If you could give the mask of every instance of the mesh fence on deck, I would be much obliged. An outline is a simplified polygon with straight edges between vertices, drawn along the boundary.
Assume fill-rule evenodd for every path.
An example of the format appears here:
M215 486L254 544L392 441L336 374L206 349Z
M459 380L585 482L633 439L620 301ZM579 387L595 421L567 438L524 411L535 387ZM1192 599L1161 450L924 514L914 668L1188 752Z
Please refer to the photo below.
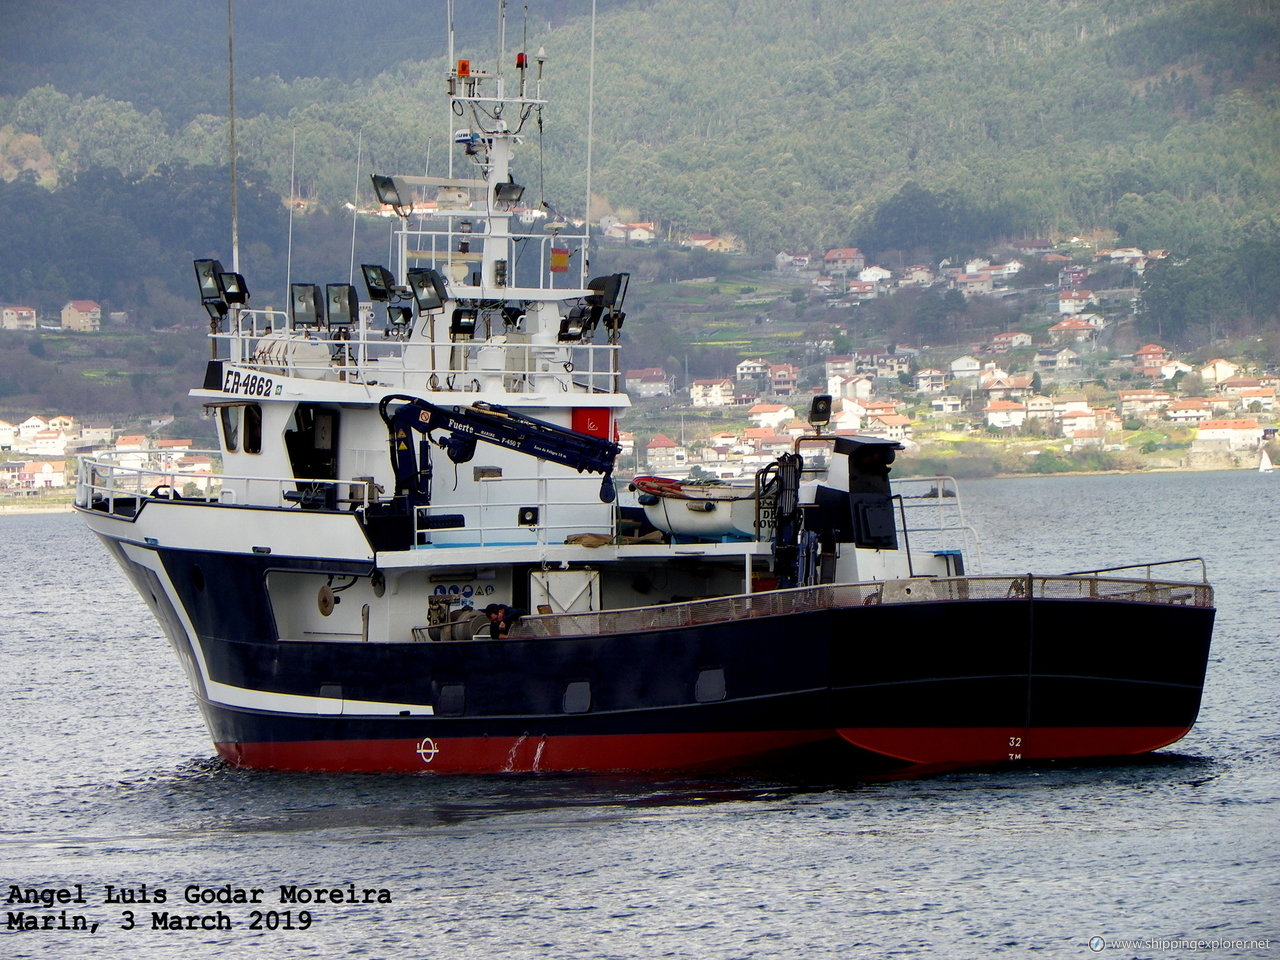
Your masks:
M1213 606L1213 592L1209 584L1079 576L1023 577L996 577L927 578L812 587L614 611L525 617L515 628L513 636L575 636L642 632L867 605L968 600L1033 599L1066 599L1209 607Z

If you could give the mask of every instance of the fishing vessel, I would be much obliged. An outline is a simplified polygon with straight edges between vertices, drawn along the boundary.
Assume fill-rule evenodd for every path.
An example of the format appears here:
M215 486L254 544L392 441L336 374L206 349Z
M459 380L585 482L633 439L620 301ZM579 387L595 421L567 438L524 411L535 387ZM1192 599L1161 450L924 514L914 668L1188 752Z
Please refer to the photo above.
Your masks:
M1197 719L1214 615L1213 593L1199 560L1065 574L982 575L952 479L890 480L898 442L829 432L830 398L815 398L808 433L729 498L669 477L636 480L637 503L617 495L617 425L629 407L619 370L627 274L590 272L591 230L556 217L537 229L516 229L523 188L513 158L523 134L541 121L543 57L518 53L505 73L456 59L444 82L462 176L373 176L379 197L397 216L391 265L364 263L365 299L351 283L292 283L288 311L252 309L244 277L210 258L194 263L215 354L193 395L217 423L216 469L196 476L139 453L95 455L80 462L76 507L137 588L171 643L220 754L230 765L277 770L428 772L759 770L805 765L833 773L882 766L1002 764L1024 760L1138 754L1178 741Z

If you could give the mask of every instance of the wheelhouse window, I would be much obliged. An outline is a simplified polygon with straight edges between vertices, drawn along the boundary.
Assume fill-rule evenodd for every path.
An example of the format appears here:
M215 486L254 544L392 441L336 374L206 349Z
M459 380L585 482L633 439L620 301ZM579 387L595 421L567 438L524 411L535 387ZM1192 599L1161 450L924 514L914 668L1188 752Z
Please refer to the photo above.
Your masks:
M260 454L262 450L263 416L261 406L256 403L229 403L213 405L217 407L217 415L221 430L223 445L226 452L233 453L239 449L248 454Z
M221 406L219 411L224 443L224 447L227 452L234 452L238 449L240 408L235 406Z
M258 454L262 453L262 407L257 404L249 404L244 407L243 420L243 448L245 453Z
M338 410L306 403L297 405L292 423L285 433L285 444L289 454L294 476L300 479L325 480L337 478L337 447L340 422Z

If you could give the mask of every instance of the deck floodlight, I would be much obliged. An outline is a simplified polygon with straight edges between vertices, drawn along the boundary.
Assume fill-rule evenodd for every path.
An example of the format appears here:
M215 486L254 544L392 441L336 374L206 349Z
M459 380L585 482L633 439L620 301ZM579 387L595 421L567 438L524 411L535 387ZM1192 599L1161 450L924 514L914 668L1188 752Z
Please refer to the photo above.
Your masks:
M615 341L621 329L626 316L625 312L620 310L615 309L605 314L603 321L606 329Z
M832 410L832 397L828 395L817 395L812 398L808 418L808 422L815 427L829 424Z
M605 308L609 308L620 304L625 295L629 275L625 272L593 278L587 284L588 289L593 291L592 300Z
M219 299L217 300L204 300L203 304L211 320L215 322L220 322L226 315L228 311L228 304L224 301Z
M495 187L495 201L505 203L517 203L522 197L526 187L523 186L512 181L498 183Z
M394 178L386 175L372 174L371 178L374 190L378 200L381 204L391 206L398 216L406 217L411 207L411 203L406 202Z
M375 264L362 264L361 268L365 283L370 299L377 302L390 302L395 284L393 275L385 267Z
M318 327L324 325L324 304L318 284L302 283L292 283L290 287L290 311L293 327L308 326Z
M449 329L451 339L473 339L477 321L477 313L475 309L467 308L458 308L453 311Z
M224 271L221 262L215 259L198 259L193 262L199 285L201 301L223 300L223 291L221 286L220 279Z
M588 326L588 333L601 319L611 336L616 339L626 315L620 308L625 297L629 281L629 273L624 272L593 278L588 282L587 287L594 292L586 297L586 304L590 307L591 316Z
M573 306L561 320L558 336L559 342L576 342L581 340L586 331L590 315L590 308L583 306Z
M411 308L403 306L393 306L388 308L388 317L391 324L394 329L405 329L410 325L413 315Z
M248 302L250 294L242 274L231 272L223 272L218 275L219 283L223 291L223 296L227 303L233 305L242 305Z
M347 327L355 323L358 318L359 307L356 288L350 284L339 283L326 285L326 302L329 325L334 326Z
M590 302L591 298L587 298L587 304L583 307L584 315L582 329L582 339L589 339L603 316L603 308Z
M419 315L442 308L447 297L444 278L435 270L430 268L411 268L407 273L408 284L415 300Z

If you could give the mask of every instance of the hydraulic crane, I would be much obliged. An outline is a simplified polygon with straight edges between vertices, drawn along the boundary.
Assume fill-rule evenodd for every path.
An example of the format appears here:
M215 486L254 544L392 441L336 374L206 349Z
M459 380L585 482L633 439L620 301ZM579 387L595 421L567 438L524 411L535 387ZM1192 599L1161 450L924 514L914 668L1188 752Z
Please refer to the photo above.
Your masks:
M396 482L395 496L403 496L408 509L431 504L431 443L443 449L451 462L459 464L471 461L478 441L483 441L578 470L603 473L599 500L610 504L617 496L611 473L621 447L609 439L593 436L520 414L497 404L479 403L468 406L443 407L410 395L391 395L380 401L379 412L388 427L391 460ZM426 435L415 445L412 441L412 430ZM436 431L446 431L449 435L436 440L432 435Z

